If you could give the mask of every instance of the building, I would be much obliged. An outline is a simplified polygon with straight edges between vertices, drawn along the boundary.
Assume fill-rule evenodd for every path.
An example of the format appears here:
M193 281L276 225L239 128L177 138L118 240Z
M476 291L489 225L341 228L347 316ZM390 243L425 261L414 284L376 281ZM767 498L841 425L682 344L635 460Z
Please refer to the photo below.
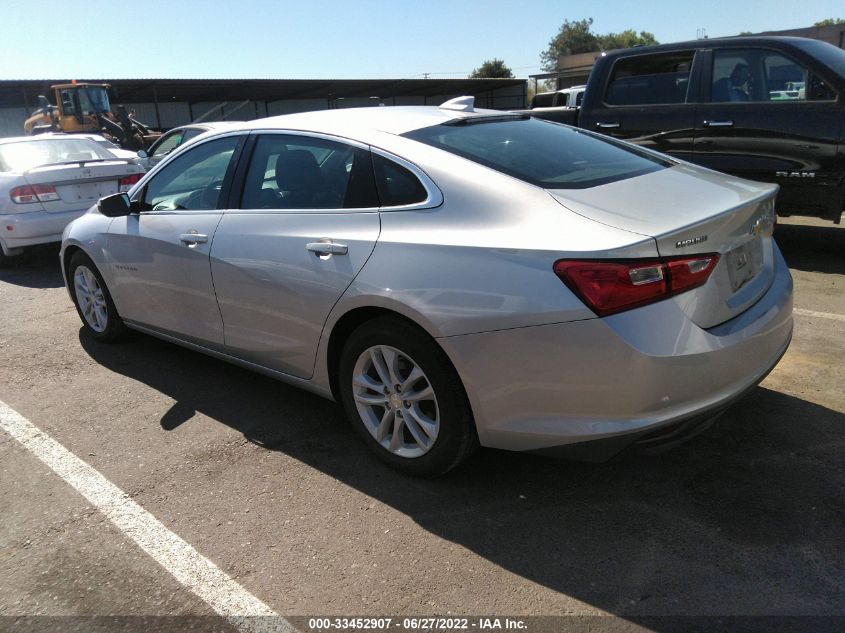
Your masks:
M533 75L529 78L534 81L535 91L539 81L554 82L554 89L558 90L586 83L595 61L601 55L600 51L591 52L572 55L559 55L557 62L557 69L553 72Z
M107 83L112 86L112 101L135 111L138 120L154 128L164 130L191 122L227 120L247 120L302 111L381 105L436 105L456 96L475 95L477 107L500 109L520 109L526 107L526 79L367 79L363 80L171 79L106 79L94 80L77 78L78 82ZM23 134L23 123L35 107L38 95L45 95L52 102L54 98L49 86L69 82L66 78L54 80L0 80L0 136L17 136Z
M817 26L778 31L770 31L753 34L755 35L764 35L787 36L802 37L824 41L834 45L841 49L845 49L845 24L834 25L818 27Z

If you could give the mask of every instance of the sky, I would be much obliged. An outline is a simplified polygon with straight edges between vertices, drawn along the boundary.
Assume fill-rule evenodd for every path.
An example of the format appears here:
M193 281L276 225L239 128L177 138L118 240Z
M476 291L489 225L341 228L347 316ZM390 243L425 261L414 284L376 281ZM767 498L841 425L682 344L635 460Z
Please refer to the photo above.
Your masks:
M518 78L541 72L539 57L564 20L594 19L593 30L599 34L629 29L651 31L661 43L695 38L701 28L711 37L808 26L827 17L845 17L843 0L803 0L799 3L778 0L689 1L551 0L353 0L241 1L143 0L108 2L43 3L41 10L32 1L0 0L0 79L237 78L369 78L464 77L488 59L502 58Z

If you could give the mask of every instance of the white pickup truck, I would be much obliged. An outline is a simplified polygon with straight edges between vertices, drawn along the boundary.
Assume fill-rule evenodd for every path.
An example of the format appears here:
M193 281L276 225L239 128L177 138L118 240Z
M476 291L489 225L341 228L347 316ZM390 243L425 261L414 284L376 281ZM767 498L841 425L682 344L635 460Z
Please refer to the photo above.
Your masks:
M556 91L539 93L535 94L531 102L530 109L540 109L550 107L568 107L573 108L580 107L586 87L586 85L578 85Z

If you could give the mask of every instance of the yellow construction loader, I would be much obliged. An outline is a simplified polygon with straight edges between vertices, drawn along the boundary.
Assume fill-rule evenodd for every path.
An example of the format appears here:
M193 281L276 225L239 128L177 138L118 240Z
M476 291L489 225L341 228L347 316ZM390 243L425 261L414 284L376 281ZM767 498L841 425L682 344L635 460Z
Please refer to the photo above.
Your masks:
M86 133L98 133L107 136L126 149L134 150L145 149L161 135L138 121L122 106L115 106L113 112L109 97L110 84L79 83L75 82L50 86L55 95L56 105L51 104L45 96L38 96L39 106L24 123L25 134L37 134L47 132Z

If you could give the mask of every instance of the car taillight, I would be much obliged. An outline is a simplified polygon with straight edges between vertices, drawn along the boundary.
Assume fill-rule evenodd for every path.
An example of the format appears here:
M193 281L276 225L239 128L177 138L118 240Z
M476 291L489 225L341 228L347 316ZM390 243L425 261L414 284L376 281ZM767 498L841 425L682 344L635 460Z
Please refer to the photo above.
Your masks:
M719 260L719 254L707 254L691 257L683 257L648 260L559 260L554 265L554 272L585 304L599 316L605 316L649 304L692 289L705 283Z
M119 191L124 192L129 191L129 189L141 179L142 175L140 174L133 174L119 179Z
M38 202L47 202L61 199L60 198L54 186L41 184L29 185L15 187L10 190L10 197L13 202L17 204L26 204Z

